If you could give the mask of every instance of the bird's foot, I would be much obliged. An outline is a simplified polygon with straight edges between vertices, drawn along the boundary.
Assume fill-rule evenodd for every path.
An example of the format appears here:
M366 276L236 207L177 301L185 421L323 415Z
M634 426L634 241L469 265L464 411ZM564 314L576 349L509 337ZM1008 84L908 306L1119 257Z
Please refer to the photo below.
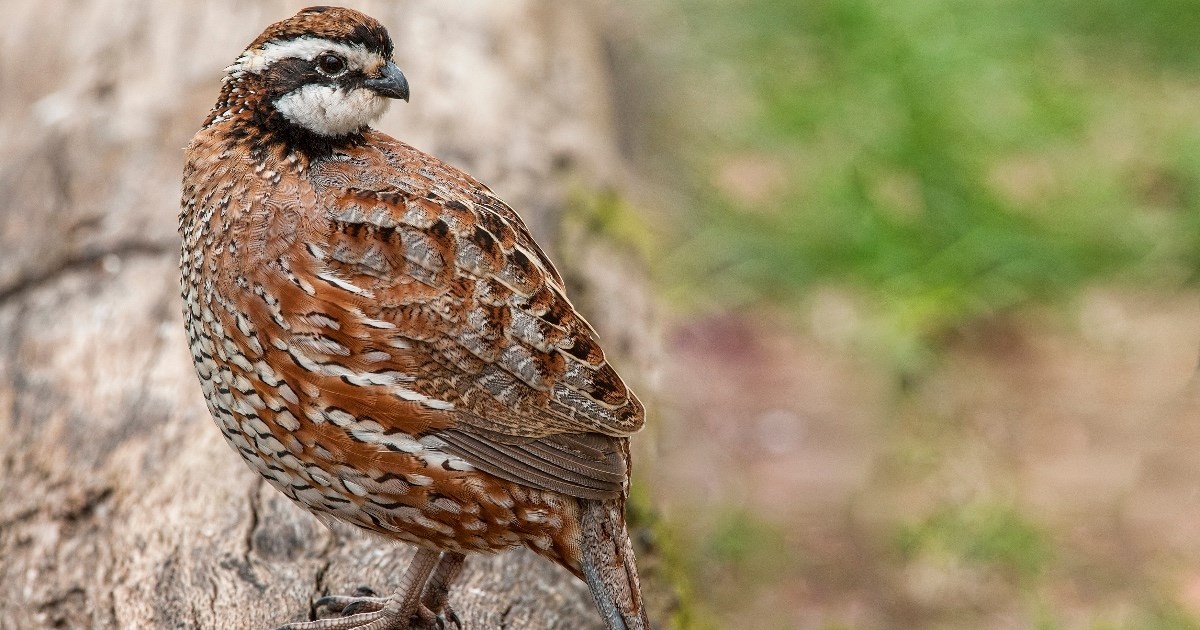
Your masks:
M415 624L412 630L447 630L452 627L458 630L463 628L462 622L458 615L449 604L445 604L440 611L434 611L421 604L417 611Z
M291 623L280 627L276 630L413 630L417 627L411 623L415 619L405 619L388 609L384 608L379 610L340 617L304 622Z
M367 587L361 586L350 596L326 596L319 599L312 605L316 611L323 609L339 614L344 617L367 612L373 612L381 610L385 607L388 601L388 597L379 597L376 592Z
M451 623L459 630L463 629L461 620L449 603L448 598L450 587L463 569L465 558L462 553L444 552L441 557L438 564L422 592L418 614L425 620L430 620L436 630L446 630Z
M339 617L287 624L276 630L424 630L427 626L421 611L429 608L421 605L421 595L425 584L439 559L439 553L421 548L414 558L394 595L389 598L379 598L368 588L360 587L353 596L334 596L324 597L314 603L315 608L325 608L343 615ZM431 612L430 617L437 617Z
M276 630L447 630L452 623L457 630L462 630L461 621L456 613L448 606L440 613L436 613L421 605L409 619L404 619L393 610L387 609L386 604L378 609L350 614L346 616L287 624ZM341 610L348 611L353 607L358 608L376 606L379 598L361 597L331 597L322 599L335 600L334 605L325 607L332 610L344 601L350 600Z
M447 618L456 623L461 630L461 623L452 610L439 614L419 605L414 613L407 619L393 607L388 609L389 598L376 596L375 592L366 587L361 587L349 596L325 596L313 603L314 610L331 612L339 616L314 621L293 623L282 626L276 630L434 630L445 630Z

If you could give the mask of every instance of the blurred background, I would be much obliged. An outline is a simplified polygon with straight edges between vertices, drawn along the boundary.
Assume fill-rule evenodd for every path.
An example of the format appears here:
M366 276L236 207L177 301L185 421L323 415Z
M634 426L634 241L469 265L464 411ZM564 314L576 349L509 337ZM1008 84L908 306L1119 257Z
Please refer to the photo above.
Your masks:
M659 282L666 313L657 455L641 467L641 492L661 507L678 568L689 577L697 627L795 628L1200 628L1200 397L1194 379L1200 344L1200 47L1200 4L1175 0L806 0L687 0L626 7L639 24L621 59L641 86L626 104L640 126L628 144L645 178L628 198L603 199L612 228L644 252Z
M399 34L398 61L414 78L414 103L392 112L380 127L475 173L518 207L559 260L574 268L591 264L570 245L599 234L649 271L650 300L612 283L580 301L618 356L655 369L637 382L653 418L638 440L633 509L656 568L682 590L674 628L977 628L1200 629L1200 284L1200 4L1183 0L607 0L601 3L411 1L380 17ZM0 301L29 297L30 307L0 313L26 337L50 329L44 345L13 342L14 379L50 383L65 372L49 361L60 333L39 323L85 311L59 306L36 287L71 272L106 274L109 294L88 282L63 283L62 294L113 301L88 334L105 341L126 335L124 313L152 313L130 330L152 330L172 360L140 359L166 386L155 398L123 393L96 345L60 364L93 366L69 386L81 410L60 425L103 412L112 435L163 433L164 420L127 428L122 404L162 410L174 432L228 455L203 416L179 331L173 268L179 151L212 103L221 68L267 23L293 13L298 3L140 3L132 18L120 0L96 0L84 4L20 2L0 28L0 145L20 163L0 171L0 186L50 191L27 199L0 198ZM612 335L632 321L650 322L649 348L624 348ZM107 463L107 442L82 439L73 457ZM60 439L39 418L18 427L57 449ZM568 182L566 195L545 192L551 175ZM161 300L142 299L127 287L152 287ZM54 399L27 383L28 398ZM605 76L574 79L598 66Z

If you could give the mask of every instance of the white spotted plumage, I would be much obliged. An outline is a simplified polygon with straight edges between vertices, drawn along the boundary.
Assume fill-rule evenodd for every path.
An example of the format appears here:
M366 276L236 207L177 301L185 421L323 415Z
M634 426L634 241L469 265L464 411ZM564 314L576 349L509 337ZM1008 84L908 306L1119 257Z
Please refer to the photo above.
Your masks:
M407 99L408 83L391 59L394 47L383 25L358 12L334 7L313 7L267 28L228 69L219 99L187 150L180 217L182 290L189 342L209 411L240 456L278 490L318 515L336 517L377 533L419 544L413 588L422 585L439 559L455 573L465 551L498 551L522 543L587 580L612 628L647 629L621 509L628 490L628 437L644 423L644 409L607 361L594 332L567 301L565 284L517 214L485 186L450 165L369 128L393 97ZM289 624L292 629L406 628L416 612L400 592L388 604L399 613L367 612L338 621Z

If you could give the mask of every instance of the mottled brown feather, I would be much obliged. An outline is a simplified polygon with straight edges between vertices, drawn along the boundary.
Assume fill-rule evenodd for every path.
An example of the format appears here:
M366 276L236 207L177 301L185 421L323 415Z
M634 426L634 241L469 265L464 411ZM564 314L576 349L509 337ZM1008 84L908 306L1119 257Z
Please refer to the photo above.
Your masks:
M315 169L312 178L321 208L329 220L323 248L313 260L341 281L371 294L367 300L344 287L329 285L340 301L358 303L367 317L397 325L395 330L370 329L372 347L385 346L398 335L409 341L427 369L412 388L424 395L453 404L455 436L448 440L457 454L510 480L595 498L598 491L563 478L552 484L545 479L571 470L571 477L591 477L605 497L619 492L624 479L612 480L613 472L625 468L611 443L601 449L608 455L588 462L559 438L539 447L537 439L566 434L599 434L621 437L640 429L644 418L641 404L608 365L593 330L566 300L560 277L518 216L481 184L455 168L376 132L371 132L366 143L341 152ZM535 439L509 443L493 439L497 434ZM542 461L537 478L528 469Z
M628 437L644 423L643 406L608 363L594 331L567 300L562 278L517 214L483 185L454 167L365 126L339 136L298 127L274 104L320 78L309 60L275 57L274 63L231 65L216 105L187 149L180 216L182 297L189 344L210 413L231 445L278 490L310 510L433 550L489 552L524 544L588 580L610 627L648 628L639 600L625 591L638 589L622 515L630 471ZM373 73L391 58L392 42L379 22L349 9L314 7L268 27L246 50L250 58L293 38L311 38L288 50L310 49L314 37L374 53Z
M318 364L334 361L349 370L416 375L405 387L429 399L444 402L447 409L436 409L387 394L387 388L350 385L337 378L313 379L311 375L280 375L299 392L299 383L311 380L333 406L414 436L451 428L474 439L452 437L448 442L454 453L505 479L588 498L618 495L626 479L610 479L624 464L610 456L589 461L561 448L563 437L538 450L536 440L558 435L593 434L620 438L642 428L643 407L608 364L594 332L565 297L561 279L518 216L483 185L453 167L373 130L362 144L344 149L310 169L306 178L280 178L277 184L253 174L250 162L242 166L242 194L229 204L248 206L257 198L259 211L235 215L229 230L246 235L245 243L222 252L226 282L249 281L249 287L270 286L290 329L282 330L264 299L249 300L253 328L270 337L259 342L273 353L272 339ZM238 172L236 157L228 154L208 165L217 176ZM304 317L308 313L333 313L336 330ZM494 434L534 439L509 444L491 440ZM201 199L216 197L220 190L200 193ZM602 450L610 455L618 450L611 442ZM571 479L589 477L593 487ZM570 470L570 480L557 477Z

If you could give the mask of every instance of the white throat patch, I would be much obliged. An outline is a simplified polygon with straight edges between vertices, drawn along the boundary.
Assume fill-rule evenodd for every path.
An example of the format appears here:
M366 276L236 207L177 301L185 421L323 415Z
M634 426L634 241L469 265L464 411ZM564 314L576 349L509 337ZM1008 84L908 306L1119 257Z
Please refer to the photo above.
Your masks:
M385 113L391 101L364 87L347 91L328 85L307 85L290 92L276 100L274 104L277 110L292 123L299 125L319 135L331 137L341 136L361 130Z
M390 105L390 100L366 88L346 90L333 85L305 85L274 100L274 107L291 122L321 136L336 137L359 131L381 116ZM316 37L300 37L280 42L268 42L257 48L245 51L226 71L229 77L237 78L245 73L260 74L272 64L285 59L300 59L311 61L329 51L345 59L347 70L360 71L371 77L387 62L382 56L363 47Z

